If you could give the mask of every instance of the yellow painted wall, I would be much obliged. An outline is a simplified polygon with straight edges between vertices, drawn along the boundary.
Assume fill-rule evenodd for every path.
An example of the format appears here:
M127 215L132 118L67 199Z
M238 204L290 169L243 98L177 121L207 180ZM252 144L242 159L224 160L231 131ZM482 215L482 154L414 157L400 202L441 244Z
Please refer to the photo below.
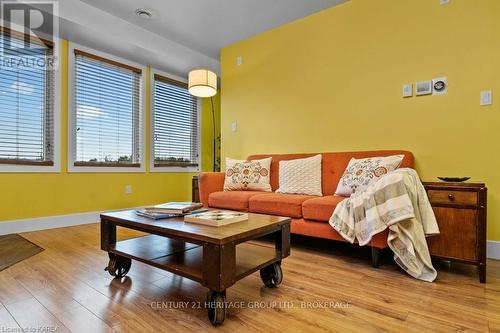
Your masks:
M489 189L488 240L500 240L500 101L498 97L500 93L500 0L454 0L446 5L440 5L438 0L352 0L348 2L224 48L221 55L222 77L222 155L239 158L256 153L310 152L383 149L409 149L416 155L416 166L423 180L436 180L436 176L473 176L472 181L485 181ZM402 99L403 83L430 79L440 76L448 76L449 90L445 96L425 96ZM487 107L479 107L479 92L488 88L494 91L494 105ZM238 122L238 131L233 133L230 126L233 121ZM243 65L236 66L236 56L243 56Z
M67 172L67 153L68 75L68 41L63 41L62 45L63 55L60 63L62 79L61 107L62 115L62 160L61 173L55 174L12 174L0 173L0 221L106 210L140 206L176 200L191 200L191 179L194 174L190 173L136 173L124 174L102 173L76 174ZM210 111L207 107L206 101L202 102L202 170L211 170L211 149L206 150L207 142L209 146L212 135ZM146 84L146 127L149 134L150 85L149 80L145 80ZM128 184L132 185L133 194L125 194L125 188ZM149 154L149 135L147 135L145 151ZM149 170L149 155L146 156L146 169ZM220 104L216 98L216 108ZM148 67L146 77L150 75Z

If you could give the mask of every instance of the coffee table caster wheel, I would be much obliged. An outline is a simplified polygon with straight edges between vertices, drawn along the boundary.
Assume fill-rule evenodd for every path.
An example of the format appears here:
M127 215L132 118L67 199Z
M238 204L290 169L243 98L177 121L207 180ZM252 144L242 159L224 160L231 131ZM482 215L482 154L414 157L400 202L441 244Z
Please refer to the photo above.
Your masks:
M226 306L227 308L226 299L226 292L224 291L222 292L210 291L208 297L208 317L212 325L216 326L220 325L224 322L226 315Z
M267 266L260 270L260 275L262 280L266 287L271 288L277 287L281 284L283 275L280 263L274 263L274 264Z
M129 271L131 267L131 259L117 255L113 253L109 253L109 257L110 259L108 265L105 269L105 271L108 271L111 276L121 278L125 276Z

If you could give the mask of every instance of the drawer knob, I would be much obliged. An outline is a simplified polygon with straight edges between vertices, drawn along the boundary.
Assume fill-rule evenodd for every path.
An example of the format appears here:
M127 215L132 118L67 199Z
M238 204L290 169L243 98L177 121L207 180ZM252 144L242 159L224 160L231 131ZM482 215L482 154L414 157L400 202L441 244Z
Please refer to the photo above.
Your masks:
M449 200L453 201L455 198L456 197L452 194L449 194L448 196Z

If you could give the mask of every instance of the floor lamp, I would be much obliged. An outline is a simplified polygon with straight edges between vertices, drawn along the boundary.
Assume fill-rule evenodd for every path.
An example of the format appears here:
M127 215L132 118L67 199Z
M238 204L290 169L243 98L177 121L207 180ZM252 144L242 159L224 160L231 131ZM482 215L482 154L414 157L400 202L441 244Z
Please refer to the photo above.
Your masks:
M217 75L213 72L209 70L205 69L194 69L189 72L188 79L188 89L190 94L194 96L202 98L206 98L210 97L211 111L212 115L213 137L213 171L219 171L216 167L216 141L217 139L216 132L215 113L213 101L213 97L217 92Z

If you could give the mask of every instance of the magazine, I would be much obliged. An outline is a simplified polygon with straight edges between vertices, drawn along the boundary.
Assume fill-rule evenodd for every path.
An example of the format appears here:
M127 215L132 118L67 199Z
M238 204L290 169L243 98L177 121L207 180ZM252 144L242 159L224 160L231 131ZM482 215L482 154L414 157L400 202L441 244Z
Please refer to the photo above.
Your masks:
M189 202L169 202L150 207L146 207L145 210L149 212L159 213L176 214L184 214L190 211L192 211L203 207L203 204L199 203Z
M150 218L155 220L164 219L177 217L181 217L190 214L195 214L202 213L208 211L207 209L203 209L197 210L182 214L161 213L156 212L152 212L145 209L139 209L134 212L139 216Z

